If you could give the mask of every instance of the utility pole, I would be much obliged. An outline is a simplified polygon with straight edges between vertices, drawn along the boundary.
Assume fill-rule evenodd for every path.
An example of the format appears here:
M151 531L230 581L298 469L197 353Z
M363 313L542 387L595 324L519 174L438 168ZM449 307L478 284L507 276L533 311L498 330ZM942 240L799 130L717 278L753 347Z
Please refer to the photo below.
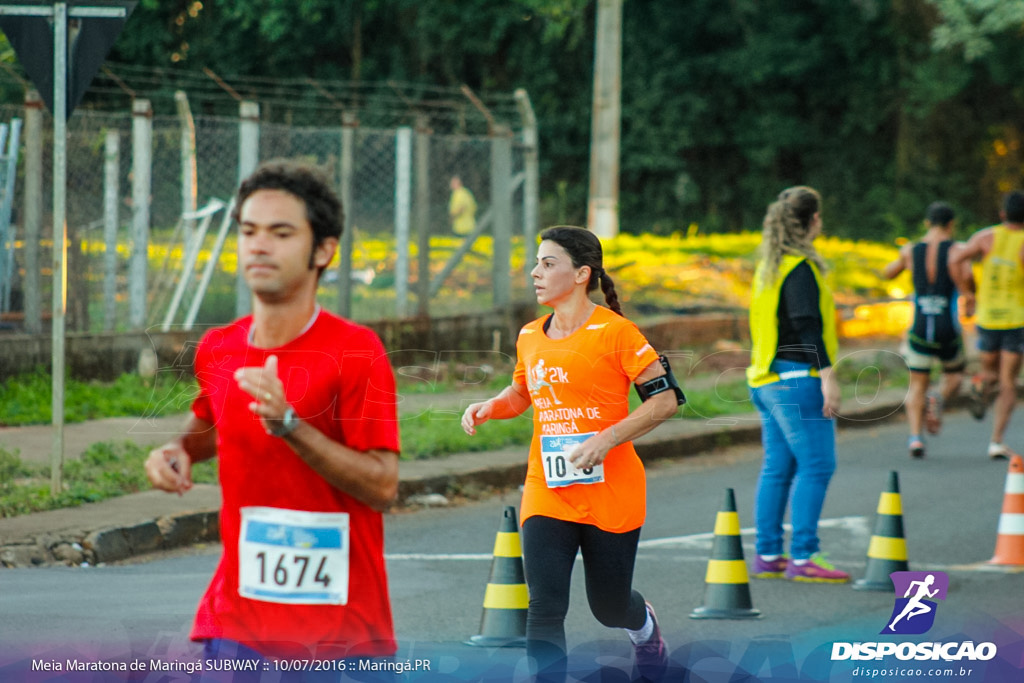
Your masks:
M621 106L621 53L623 0L598 0L596 28L590 169L590 180L587 225L598 237L613 237L619 233L618 209Z

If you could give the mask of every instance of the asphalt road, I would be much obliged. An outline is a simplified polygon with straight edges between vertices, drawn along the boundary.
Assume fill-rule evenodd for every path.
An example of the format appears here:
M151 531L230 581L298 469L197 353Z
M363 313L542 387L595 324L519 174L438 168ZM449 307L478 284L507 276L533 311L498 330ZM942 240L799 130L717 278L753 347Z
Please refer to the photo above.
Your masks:
M704 578L711 549L715 519L729 487L735 491L748 565L753 557L752 504L761 453L755 448L735 448L715 454L660 462L649 468L648 520L643 531L634 584L657 609L672 656L672 676L681 678L684 666L692 672L690 680L729 681L738 670L768 680L857 680L850 670L857 665L881 666L890 662L830 662L832 642L878 641L895 602L891 591L858 591L846 586L751 580L749 586L759 620L692 620L688 614L704 602ZM901 421L840 432L839 468L831 484L820 532L822 545L836 565L858 578L864 575L877 504L892 470L898 471L910 569L946 572L950 589L927 636L906 637L911 640L994 642L1000 651L993 661L945 663L953 675L928 680L1004 681L1024 679L1024 567L998 568L984 564L993 554L1007 471L1006 461L989 461L984 452L989 426L961 413L949 415L943 436L930 439L928 458L918 462L907 457L905 427ZM5 570L0 577L0 680L37 660L66 661L69 652L87 661L140 657L145 661L196 659L199 652L186 640L194 607L213 570L218 546L138 564L100 567ZM391 515L387 519L387 552L392 601L400 647L397 661L425 660L431 672L408 675L413 680L508 680L526 675L521 649L489 650L464 646L462 641L478 632L494 540L505 505L517 505L516 494L457 507ZM586 670L600 662L611 680L625 680L630 669L630 647L624 634L599 626L588 611L578 564L567 627L574 665ZM1020 415L1007 440L1012 444L1024 442L1024 424ZM152 673L137 680L175 680ZM909 677L889 677L884 680L918 680L913 668Z

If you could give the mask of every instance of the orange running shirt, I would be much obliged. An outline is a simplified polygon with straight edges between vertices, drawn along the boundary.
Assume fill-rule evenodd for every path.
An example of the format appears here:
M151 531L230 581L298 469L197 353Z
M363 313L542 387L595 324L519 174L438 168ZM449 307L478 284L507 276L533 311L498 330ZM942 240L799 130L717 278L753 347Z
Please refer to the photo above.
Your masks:
M593 525L605 531L620 533L639 528L644 523L646 508L646 485L644 468L630 441L610 450L604 462L604 481L549 488L542 458L542 437L561 437L598 432L611 426L629 414L628 392L632 383L641 372L658 359L657 354L633 322L599 305L585 324L567 338L552 340L543 331L545 316L522 327L517 343L517 363L512 380L527 387L532 400L534 429L522 502L521 520L537 515Z

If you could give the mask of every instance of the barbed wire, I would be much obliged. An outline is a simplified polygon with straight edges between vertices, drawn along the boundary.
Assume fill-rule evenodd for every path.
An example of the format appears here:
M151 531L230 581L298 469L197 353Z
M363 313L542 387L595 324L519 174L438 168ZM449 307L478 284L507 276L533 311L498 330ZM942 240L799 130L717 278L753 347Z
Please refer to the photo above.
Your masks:
M256 101L261 107L261 118L266 121L297 124L321 124L328 112L340 118L344 112L350 114L359 125L389 127L425 123L437 133L492 134L496 124L517 132L522 126L514 95L510 93L476 93L465 87L446 87L427 84L395 81L371 82L316 79L309 77L283 78L219 74L210 69L198 71L106 62L92 83L79 109L106 110L129 108L131 99L144 98L152 101L155 114L176 112L175 93L183 90L196 111L209 115L237 116L238 100ZM19 63L0 68L0 83L16 84L23 89L28 81Z

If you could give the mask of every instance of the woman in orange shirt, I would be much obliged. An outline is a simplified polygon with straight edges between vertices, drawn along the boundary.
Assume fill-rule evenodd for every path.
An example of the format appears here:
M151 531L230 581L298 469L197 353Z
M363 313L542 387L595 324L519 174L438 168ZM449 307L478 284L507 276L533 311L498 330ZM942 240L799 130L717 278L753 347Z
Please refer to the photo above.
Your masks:
M558 226L544 231L532 275L538 303L551 307L553 312L524 326L517 340L517 362L511 385L489 400L468 406L462 418L463 430L472 435L476 427L490 419L509 419L534 407L534 426L521 511L525 576L530 594L526 632L528 655L536 660L539 676L547 681L565 678L565 618L568 609L571 572L577 552L582 551L589 607L603 625L626 629L634 645L637 667L643 678L658 679L667 667L667 652L652 608L632 586L634 560L646 509L644 468L631 442L677 412L676 386L660 378L667 374L656 353L633 323L622 316L613 281L604 270L600 240L590 232L578 227ZM651 380L660 388L630 414L627 393L632 382L642 390ZM608 308L592 303L588 294L601 285Z

